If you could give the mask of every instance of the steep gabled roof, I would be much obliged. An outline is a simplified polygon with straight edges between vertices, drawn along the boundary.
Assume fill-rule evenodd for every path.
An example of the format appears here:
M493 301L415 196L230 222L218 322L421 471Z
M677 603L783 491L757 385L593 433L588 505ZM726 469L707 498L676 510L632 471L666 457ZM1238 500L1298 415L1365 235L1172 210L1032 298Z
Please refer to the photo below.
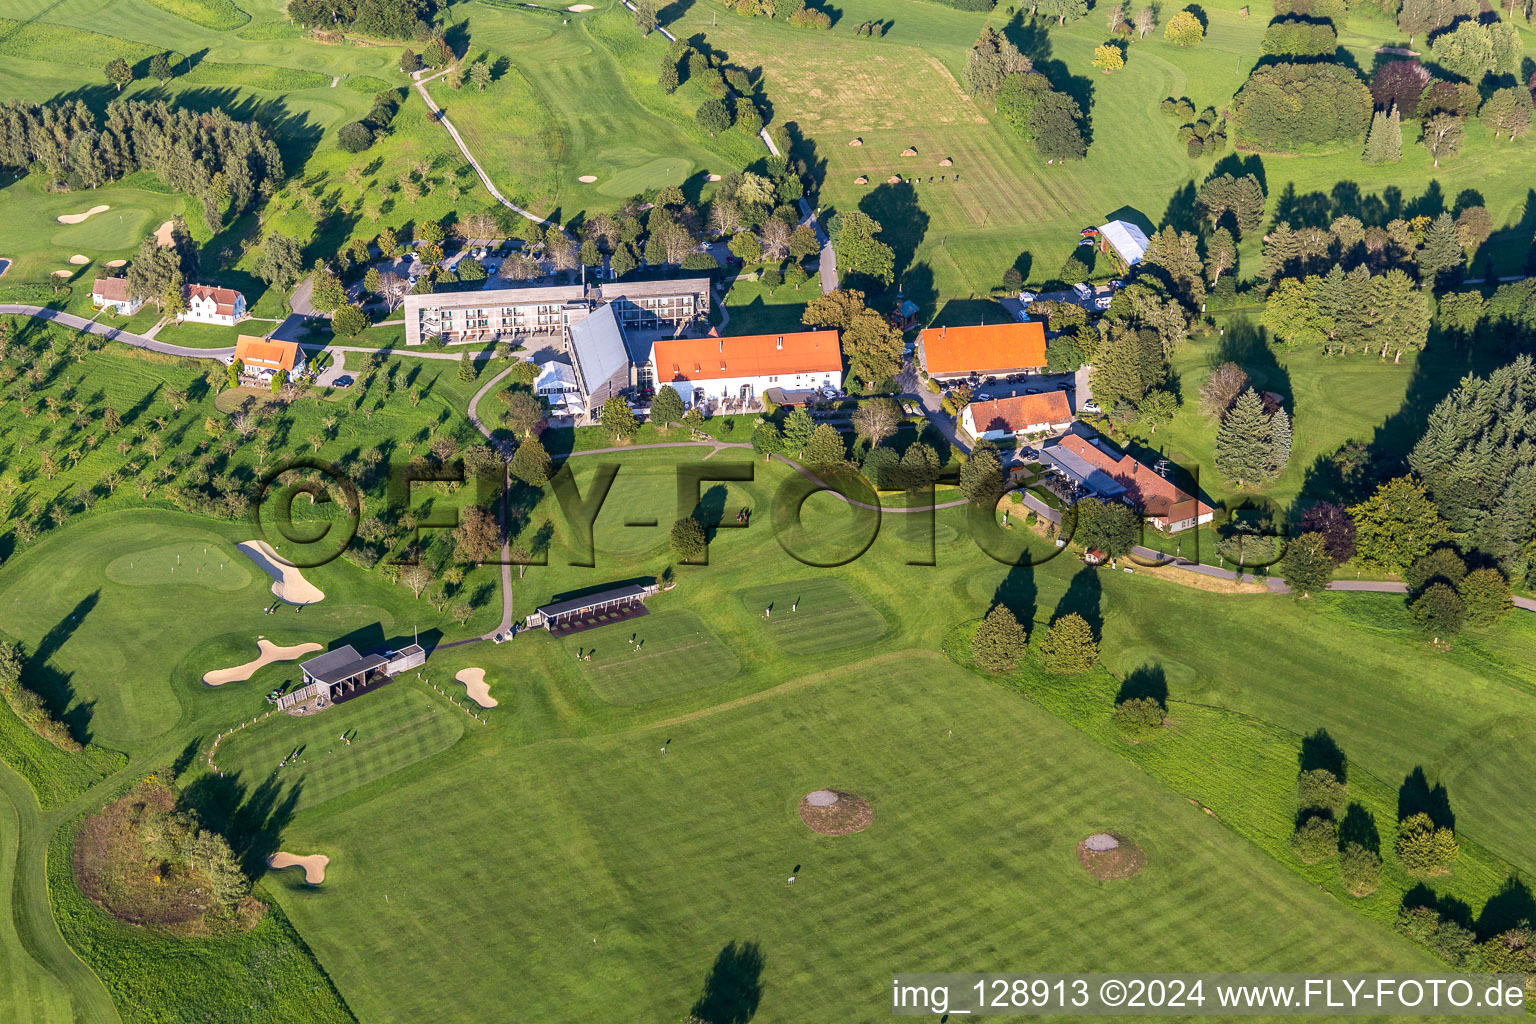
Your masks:
M926 368L929 374L983 373L1044 367L1046 363L1046 346L1044 328L1039 322L1031 321L1026 323L1006 322L990 325L932 328L922 331L921 338Z
M1056 390L1032 395L1021 395L971 403L968 408L978 434L995 430L1015 432L1037 424L1069 424L1073 417L1065 392Z
M838 332L833 329L780 334L659 340L653 344L653 356L658 382L759 377L813 373L841 373L842 361Z

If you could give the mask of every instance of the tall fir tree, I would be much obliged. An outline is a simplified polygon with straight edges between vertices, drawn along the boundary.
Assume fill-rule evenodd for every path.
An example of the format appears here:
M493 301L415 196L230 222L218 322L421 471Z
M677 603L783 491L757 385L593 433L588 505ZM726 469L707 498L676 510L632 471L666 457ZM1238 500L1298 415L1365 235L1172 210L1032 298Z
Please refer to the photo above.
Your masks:
M1256 391L1250 388L1241 395L1222 421L1216 440L1215 459L1218 470L1240 487L1258 482L1269 477L1273 459L1273 450L1269 418L1265 414L1263 404Z
M1271 456L1271 475L1279 475L1284 469L1291 455L1292 441L1292 428L1290 418L1283 407L1278 409L1270 418L1269 425Z
M1427 287L1445 286L1458 283L1466 259L1466 255L1449 212L1442 212L1426 229L1423 241L1416 255L1421 281Z

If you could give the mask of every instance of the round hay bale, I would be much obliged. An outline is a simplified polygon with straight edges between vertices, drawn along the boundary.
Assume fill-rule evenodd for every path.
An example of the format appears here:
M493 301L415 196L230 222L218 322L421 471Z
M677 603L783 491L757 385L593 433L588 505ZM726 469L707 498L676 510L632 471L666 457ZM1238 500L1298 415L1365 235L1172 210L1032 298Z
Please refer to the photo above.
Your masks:
M1076 849L1077 858L1085 870L1096 879L1108 881L1129 879L1139 873L1146 865L1146 855L1132 842L1123 835L1105 832L1089 836L1078 843Z
M848 144L851 147L861 147L863 143L861 138L855 138L850 140Z
M918 154L916 149L909 147L901 153L901 157L916 157Z
M873 813L868 803L858 796L841 791L823 788L806 795L800 803L799 812L804 823L814 831L825 835L840 836L852 834L863 830L873 823Z
M887 179L887 184L897 184L901 183L902 179L899 175L893 175Z
M953 166L953 162L952 158L946 157L939 162L939 166L944 167L948 167Z
M860 175L854 179L854 184L859 185L864 185L868 183L868 180L866 176Z

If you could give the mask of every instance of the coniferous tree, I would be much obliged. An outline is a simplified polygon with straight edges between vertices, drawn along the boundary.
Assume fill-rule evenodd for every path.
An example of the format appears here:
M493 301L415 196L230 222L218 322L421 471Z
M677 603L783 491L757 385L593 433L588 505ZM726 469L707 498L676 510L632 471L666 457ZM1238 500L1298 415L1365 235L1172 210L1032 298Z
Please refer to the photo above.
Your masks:
M1400 118L1394 105L1390 111L1380 110L1375 112L1367 138L1364 155L1364 162L1372 164L1395 163L1401 159L1401 144L1402 138Z
M1269 420L1271 455L1270 475L1275 476L1281 474L1288 462L1291 454L1292 440L1292 428L1290 418L1283 407L1276 410Z
M1269 477L1273 458L1273 447L1269 418L1265 415L1262 400L1251 387L1240 396L1224 418L1218 431L1215 452L1215 462L1220 472L1241 487L1261 481Z
M989 672L999 673L1011 670L1028 648L1028 636L1014 613L1004 605L998 604L991 609L983 620L972 640L971 649L973 657L978 665Z
M1466 256L1450 213L1442 212L1426 229L1423 242L1417 253L1420 278L1425 287L1453 285L1459 281Z

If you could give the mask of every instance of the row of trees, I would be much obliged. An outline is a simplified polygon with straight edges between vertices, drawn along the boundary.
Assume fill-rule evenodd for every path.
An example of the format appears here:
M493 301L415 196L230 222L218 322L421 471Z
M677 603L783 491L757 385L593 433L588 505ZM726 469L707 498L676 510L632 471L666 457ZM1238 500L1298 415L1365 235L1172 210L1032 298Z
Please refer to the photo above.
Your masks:
M93 189L139 170L153 172L170 187L199 198L208 223L222 226L226 217L245 212L279 188L284 176L277 145L257 123L236 121L220 108L202 111L173 107L163 102L125 101L108 104L104 123L81 101L29 105L14 99L0 104L0 165L21 172L38 165L56 186Z
M1327 227L1294 227L1286 220L1274 226L1265 238L1261 252L1263 278L1271 284L1283 277L1299 278L1339 269L1352 271L1364 268L1375 274L1396 269L1416 278L1427 287L1443 287L1459 280L1468 252L1474 252L1492 233L1492 218L1484 206L1463 207L1454 217L1447 211L1433 218L1423 214L1410 219L1396 218L1383 225L1365 225L1357 217L1346 215L1335 218Z
M1020 136L1034 144L1038 152L1049 160L1082 159L1086 154L1087 143L1084 136L1085 114L1071 96L1055 90L1046 76L1033 70L1033 63L1005 36L987 25L969 52L963 78L968 90L980 99L993 102L995 109Z
M296 24L311 28L340 31L347 30L363 35L391 39L429 39L437 9L436 0L289 0L286 8L289 19Z
M1268 297L1262 317L1263 325L1278 338L1290 344L1318 346L1329 354L1347 354L1352 351L1378 351L1383 358L1390 350L1398 360L1405 349L1422 349L1426 344L1432 317L1433 299L1427 290L1419 288L1403 271L1394 269L1374 276L1362 265L1347 273L1337 266L1326 274L1282 279Z

